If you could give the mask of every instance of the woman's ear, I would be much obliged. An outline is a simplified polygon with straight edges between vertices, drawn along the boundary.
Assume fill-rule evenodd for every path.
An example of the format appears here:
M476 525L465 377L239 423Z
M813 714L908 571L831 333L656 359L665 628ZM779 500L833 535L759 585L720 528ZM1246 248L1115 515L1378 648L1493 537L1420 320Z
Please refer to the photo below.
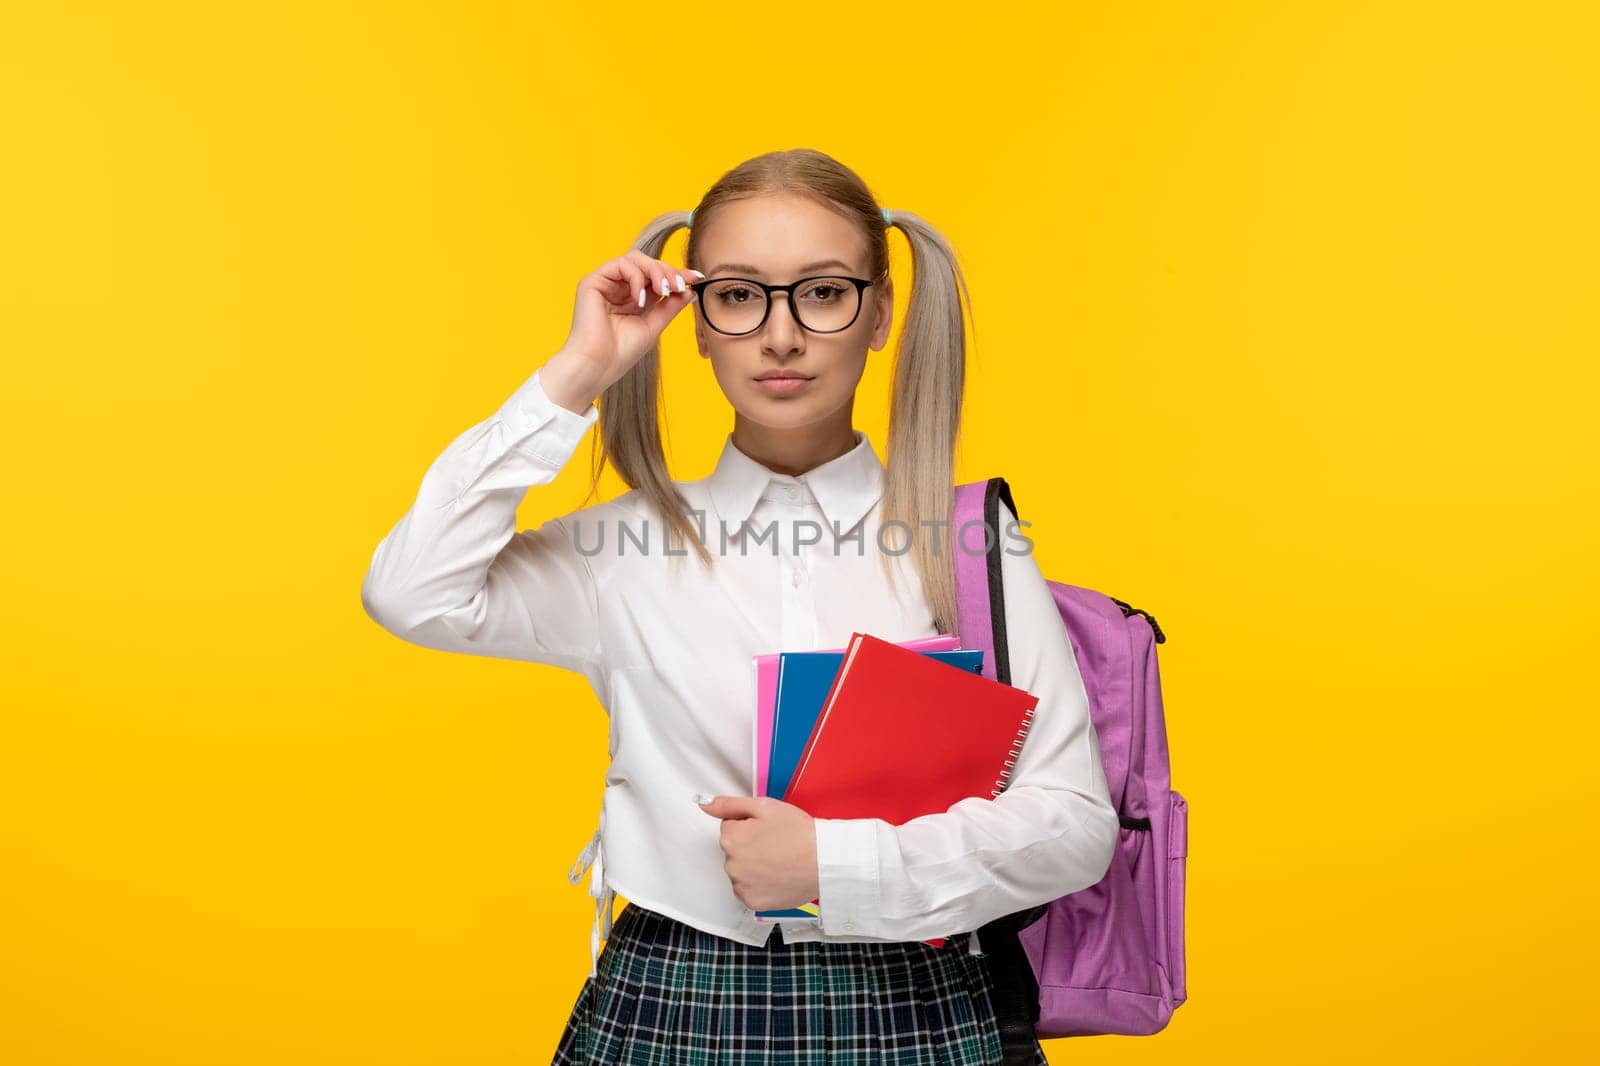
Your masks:
M876 294L874 303L876 316L874 328L869 343L869 348L875 351L882 350L887 342L893 315L893 291L892 280L886 279L881 286L876 285L872 287Z

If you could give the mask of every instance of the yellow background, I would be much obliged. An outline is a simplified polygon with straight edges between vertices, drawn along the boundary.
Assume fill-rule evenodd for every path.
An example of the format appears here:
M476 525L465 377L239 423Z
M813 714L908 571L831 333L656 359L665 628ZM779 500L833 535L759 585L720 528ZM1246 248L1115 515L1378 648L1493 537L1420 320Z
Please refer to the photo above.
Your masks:
M1130 599L1159 618L1175 783L1190 799L1188 1002L1160 1036L1049 1042L1055 1062L1560 1062L1593 1056L1594 743L1596 294L1600 20L1588 3L1210 3L1007 6L388 4L8 4L0 20L0 349L4 355L4 734L0 748L0 1059L24 1065L546 1062L588 968L589 897L564 876L597 817L606 723L582 679L550 668L432 653L392 638L364 616L357 593L373 548L410 503L424 468L455 435L486 416L564 340L577 279L743 159L773 148L816 146L859 170L886 206L921 213L955 243L974 291L977 331L959 475L1009 477L1047 575ZM707 474L731 417L682 320L665 338L674 475ZM526 526L579 504L589 441L559 481L522 508ZM857 420L883 452L888 357L862 382ZM892 234L899 288L911 283L903 237Z

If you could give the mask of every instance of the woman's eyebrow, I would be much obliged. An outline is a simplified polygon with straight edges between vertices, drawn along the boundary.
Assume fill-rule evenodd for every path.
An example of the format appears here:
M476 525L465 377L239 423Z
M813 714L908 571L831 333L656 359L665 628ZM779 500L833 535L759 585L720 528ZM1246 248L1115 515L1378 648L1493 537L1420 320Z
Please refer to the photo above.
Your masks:
M710 273L714 275L730 271L747 273L758 276L764 276L760 269L752 265L740 263L723 263L711 269ZM847 269L852 269L849 264L837 259L829 259L806 264L798 268L799 273L803 274L812 270L835 266Z

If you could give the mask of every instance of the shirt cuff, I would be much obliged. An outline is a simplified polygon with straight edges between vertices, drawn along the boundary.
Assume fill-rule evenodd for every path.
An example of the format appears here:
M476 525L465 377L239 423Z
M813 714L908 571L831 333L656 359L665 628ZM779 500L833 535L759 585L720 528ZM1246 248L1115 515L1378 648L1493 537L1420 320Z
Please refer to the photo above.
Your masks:
M565 465L586 432L599 419L598 407L592 401L583 413L577 413L555 402L546 392L540 379L542 367L502 404L497 416L507 429L513 446L558 468Z
M839 935L869 935L880 909L880 891L877 820L868 818L846 819L815 818L819 886L818 905L819 924L825 933Z

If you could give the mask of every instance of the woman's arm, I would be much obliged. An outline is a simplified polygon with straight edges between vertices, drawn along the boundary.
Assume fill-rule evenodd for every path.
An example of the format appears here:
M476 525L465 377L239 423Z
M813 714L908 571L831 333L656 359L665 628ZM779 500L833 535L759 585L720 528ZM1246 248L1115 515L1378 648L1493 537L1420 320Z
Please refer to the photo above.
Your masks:
M562 519L549 520L536 530L514 533L516 509L529 487L552 482L599 413L593 401L655 347L667 322L697 298L675 267L633 249L588 273L579 281L568 340L493 416L459 436L427 470L414 505L376 549L362 588L362 602L369 615L387 630L411 642L436 649L553 664L582 673L600 655L597 593L592 573Z
M539 529L515 532L516 510L530 487L552 482L599 414L592 400L581 414L552 400L542 379L556 362L543 366L490 417L457 437L425 472L414 504L376 548L360 594L365 611L383 628L409 642L440 650L552 664L579 672L599 654L598 603L593 577L562 518L548 520ZM561 396L585 395L563 377Z
M1107 872L1117 839L1118 819L1110 800L1084 687L1063 621L1034 556L1002 552L1002 572L1012 684L1040 696L1039 703L1006 789L999 796L965 798L941 813L921 816L897 826L878 819L816 819L820 923L824 933L917 941L976 929L997 917L1026 909L1097 883ZM1002 501L1001 529L1015 517Z

